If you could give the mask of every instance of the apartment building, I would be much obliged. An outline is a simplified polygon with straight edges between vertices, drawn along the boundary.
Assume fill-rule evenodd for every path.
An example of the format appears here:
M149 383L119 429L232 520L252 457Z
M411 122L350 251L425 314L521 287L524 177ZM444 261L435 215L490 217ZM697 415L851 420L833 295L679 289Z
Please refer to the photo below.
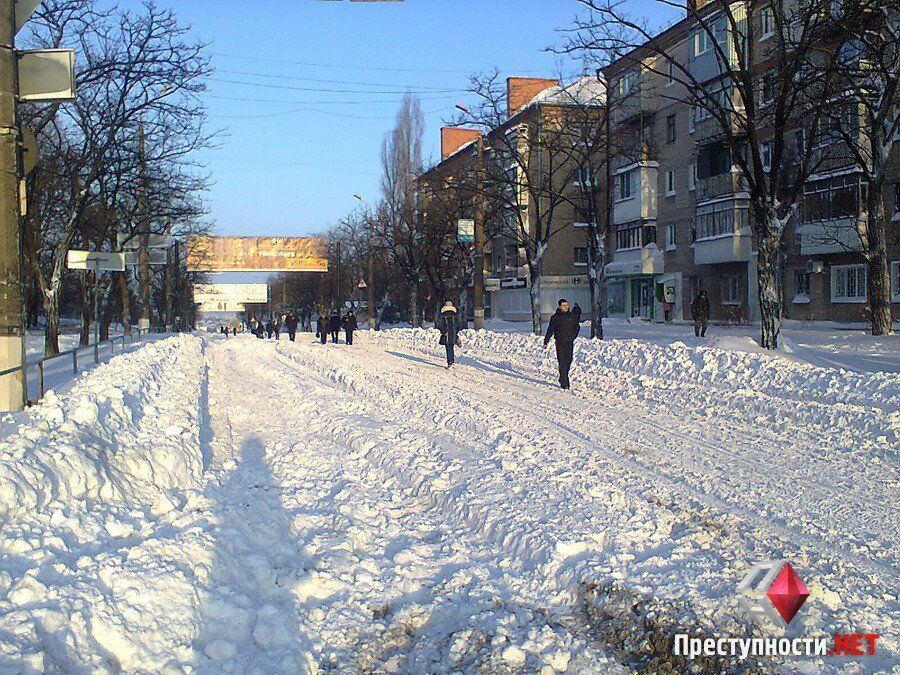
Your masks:
M740 170L734 166L721 122L690 104L677 75L668 77L669 61L658 54L671 54L698 81L727 96L728 89L717 84L721 69L709 35L689 16L655 37L653 48L647 45L628 54L604 70L610 89L610 123L614 156L610 160L612 184L611 260L605 271L609 315L664 320L688 319L690 301L702 289L709 294L713 321L741 323L758 320L756 252L747 188ZM820 172L806 184L804 202L786 237L784 292L786 318L866 322L866 275L855 221L858 202L865 188L847 155L832 149ZM889 237L893 300L900 303L900 215L894 216L895 230ZM733 3L732 9L741 19L755 22L755 34L762 44L772 37L770 12L764 8L748 17L745 3ZM724 18L714 17L720 6L709 4L709 17L724 53L734 53L733 37ZM893 152L890 204L900 210L900 167ZM766 49L760 49L760 95L765 95Z
M584 187L580 181L589 181L600 190L603 176L560 166L560 157L550 158L551 148L533 146L549 128L557 128L566 115L566 108L595 99L604 89L595 76L566 87L556 79L511 77L507 79L506 119L484 135L485 174L506 173L500 188L516 193L507 199L519 213L510 213L511 208L488 210L486 217L485 271L486 307L489 316L511 321L531 321L530 279L525 251L511 233L519 226L508 219L520 214L523 230L536 237L537 208L548 209L537 204L527 188L528 180L547 181L548 191L556 195L551 219L542 222L553 231L544 254L541 281L541 313L546 318L555 311L558 299L563 297L588 309L590 300L587 270L587 210L579 205L579 195ZM473 174L477 156L478 130L445 127L441 132L442 159L425 173L421 180L447 181L448 177ZM553 167L554 177L543 173L542 166ZM468 212L459 217L474 218L474 202Z

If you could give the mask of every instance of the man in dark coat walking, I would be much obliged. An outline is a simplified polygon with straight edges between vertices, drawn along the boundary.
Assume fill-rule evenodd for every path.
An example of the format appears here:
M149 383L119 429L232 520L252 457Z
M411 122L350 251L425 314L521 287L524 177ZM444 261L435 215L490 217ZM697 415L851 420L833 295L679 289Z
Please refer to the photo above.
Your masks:
M327 340L328 326L328 318L323 310L317 320L316 336L321 339L320 340L322 344L326 344Z
M294 342L298 326L298 319L295 313L292 311L288 313L288 314L285 320L285 328L287 329L290 341Z
M710 304L706 291L701 291L690 306L691 315L694 321L695 337L705 337L706 332L710 317Z
M562 389L570 389L569 373L573 358L574 341L580 330L580 325L574 313L570 311L568 301L561 298L558 303L558 310L550 319L547 332L544 341L544 349L548 346L550 339L554 337L559 370L559 382Z
M352 310L349 310L342 323L345 331L345 340L347 345L353 345L353 333L357 330L358 326L357 318Z
M338 343L339 339L338 337L342 322L340 314L338 310L334 310L328 322L328 328L331 334L333 344L334 343Z
M582 309L577 302L572 306L571 310L575 317L578 323L581 323L582 315Z

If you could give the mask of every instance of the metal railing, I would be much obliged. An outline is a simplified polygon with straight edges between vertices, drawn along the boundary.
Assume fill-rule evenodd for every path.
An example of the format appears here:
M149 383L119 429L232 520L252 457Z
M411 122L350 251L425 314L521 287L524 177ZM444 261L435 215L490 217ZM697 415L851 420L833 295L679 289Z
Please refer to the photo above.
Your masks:
M122 348L151 331L134 328L130 333L126 333L84 345L80 345L72 349L64 351L54 355L41 357L33 360L28 360L22 365L13 368L0 371L0 377L13 374L21 371L26 375L25 379L28 380L27 373L29 368L36 367L38 372L38 401L44 396L45 390L44 378L45 372L45 363L71 357L73 373L79 373L78 358L79 353L93 348L94 364L99 363L101 348L108 344L110 348L110 356L115 355L116 342L121 342ZM35 401L29 401L30 405Z

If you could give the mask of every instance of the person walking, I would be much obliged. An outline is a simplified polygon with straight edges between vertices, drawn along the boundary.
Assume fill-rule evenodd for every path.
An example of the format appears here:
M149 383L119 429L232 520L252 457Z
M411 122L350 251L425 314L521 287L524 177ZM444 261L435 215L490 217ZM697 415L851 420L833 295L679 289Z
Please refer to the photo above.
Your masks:
M334 310L328 322L328 328L331 334L332 342L336 344L339 342L339 332L341 328L342 322L339 310Z
M353 335L359 326L353 310L349 310L343 320L343 324L345 335L345 341L347 345L353 345Z
M302 314L303 330L308 332L312 332L312 319L313 309L309 307L305 307L303 311L305 315Z
M440 334L439 344L445 346L447 362L447 368L449 369L455 364L455 349L458 340L457 319L457 311L452 302L448 300L444 304L441 309L437 324Z
M559 382L562 389L570 389L569 373L572 363L574 342L580 331L580 325L574 313L570 311L568 302L564 299L559 299L557 312L550 319L544 342L545 349L548 345L552 337L555 341L559 372Z
M289 339L292 343L295 341L298 324L298 320L296 314L292 311L287 314L285 321L285 327L288 332Z
M327 340L328 326L329 322L325 312L321 312L317 320L317 328L316 337L320 338L322 344L326 344Z
M695 337L705 337L706 332L710 317L710 305L707 293L701 290L690 306L691 315L694 322Z
M270 317L265 324L265 332L267 339L272 339L274 330L274 325L273 321Z

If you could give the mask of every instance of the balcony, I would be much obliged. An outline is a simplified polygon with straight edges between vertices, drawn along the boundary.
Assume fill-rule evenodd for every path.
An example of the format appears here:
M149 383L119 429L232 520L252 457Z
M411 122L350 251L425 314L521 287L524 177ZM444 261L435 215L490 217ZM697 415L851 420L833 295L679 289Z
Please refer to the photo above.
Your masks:
M800 251L801 255L821 255L862 251L861 231L856 228L853 218L843 218L827 221L802 222L797 225L797 231L799 235Z
M702 201L744 193L748 191L747 182L742 172L738 170L734 170L696 180L696 196L698 201Z
M652 242L640 248L614 251L613 261L605 266L605 276L633 276L662 274L664 270L664 256L662 251L657 247L656 243Z
M726 131L730 130L732 135L738 137L744 134L743 130L736 114L730 112L725 114L725 118L724 122L730 126L723 126L723 122L719 119L715 117L710 117L694 122L694 137L696 142L700 144L716 140L724 140L727 136Z
M613 125L621 125L637 119L648 117L656 112L659 104L659 98L648 81L642 81L630 93L623 98L612 100L611 121Z
M627 171L633 172L632 181L632 196L625 199L617 199L613 205L613 224L619 224L636 221L655 221L657 217L657 184L658 164L654 161L635 166ZM618 172L614 178L618 182Z
M753 236L749 218L748 203L746 199L721 199L697 205L694 226L696 238L692 245L694 265L705 265L735 262L746 262L752 259L753 251Z

